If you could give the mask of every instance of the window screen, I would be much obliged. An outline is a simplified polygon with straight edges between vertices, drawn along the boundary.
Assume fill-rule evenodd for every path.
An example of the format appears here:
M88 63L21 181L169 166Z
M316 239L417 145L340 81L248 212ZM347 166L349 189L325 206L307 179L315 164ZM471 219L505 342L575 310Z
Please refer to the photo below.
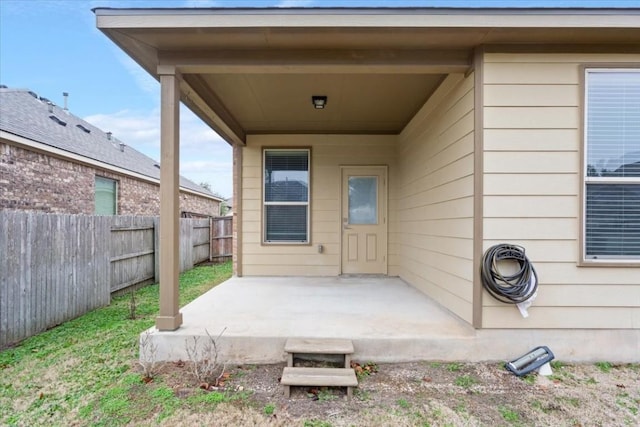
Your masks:
M95 176L95 215L115 215L117 212L117 182L111 179Z
M586 151L585 162L585 259L619 259L640 260L640 70L622 69L616 70L606 69L586 69L586 100L585 121Z
M309 241L308 235L309 223L309 150L286 150L264 150L264 242L273 242L305 243Z

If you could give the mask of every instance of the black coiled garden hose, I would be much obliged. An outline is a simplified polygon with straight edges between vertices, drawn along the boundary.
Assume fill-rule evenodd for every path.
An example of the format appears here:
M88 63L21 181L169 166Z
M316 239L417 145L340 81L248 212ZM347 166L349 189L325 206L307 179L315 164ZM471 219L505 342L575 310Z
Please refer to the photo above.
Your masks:
M533 266L525 254L524 248L520 246L507 244L499 244L491 247L485 252L481 268L481 276L483 285L491 295L500 301L506 303L517 304L527 300L536 292L538 285L538 280L536 272ZM498 262L506 260L512 260L518 263L519 267L518 271L513 274L508 275L501 273L498 267Z

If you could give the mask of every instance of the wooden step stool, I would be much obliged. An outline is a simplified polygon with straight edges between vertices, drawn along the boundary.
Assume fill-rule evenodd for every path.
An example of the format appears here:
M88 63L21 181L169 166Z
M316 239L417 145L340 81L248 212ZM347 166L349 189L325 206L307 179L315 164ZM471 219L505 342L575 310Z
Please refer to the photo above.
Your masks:
M288 366L284 368L281 383L284 387L285 397L290 398L290 386L314 386L321 387L326 386L347 387L347 398L351 398L353 392L352 388L358 385L355 370L350 367L351 355L354 351L353 343L349 340L341 339L325 339L291 338L285 344L285 350L288 354ZM295 354L336 355L344 355L344 368L334 368L294 367L293 362Z

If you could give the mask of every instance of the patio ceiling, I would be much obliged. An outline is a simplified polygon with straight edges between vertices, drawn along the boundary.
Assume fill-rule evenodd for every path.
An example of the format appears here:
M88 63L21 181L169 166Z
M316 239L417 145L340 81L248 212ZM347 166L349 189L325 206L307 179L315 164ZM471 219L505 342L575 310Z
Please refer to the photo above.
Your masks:
M164 73L181 73L181 100L231 144L245 144L247 134L274 133L399 133L448 74L471 71L473 52L479 46L526 46L530 49L542 46L589 46L594 48L616 44L624 49L639 49L633 42L640 38L637 22L640 10L613 11L608 10L412 9L116 9L100 8L95 10L98 27L155 78ZM317 111L311 104L311 95L328 96L327 109Z

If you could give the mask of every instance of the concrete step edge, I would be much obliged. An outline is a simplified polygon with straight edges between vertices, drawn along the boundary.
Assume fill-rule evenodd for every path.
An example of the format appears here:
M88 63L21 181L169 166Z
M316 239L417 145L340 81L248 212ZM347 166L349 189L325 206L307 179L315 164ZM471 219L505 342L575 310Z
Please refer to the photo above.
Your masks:
M350 354L354 353L353 341L346 339L335 339L313 338L289 338L285 343L285 352L290 353L319 354Z

